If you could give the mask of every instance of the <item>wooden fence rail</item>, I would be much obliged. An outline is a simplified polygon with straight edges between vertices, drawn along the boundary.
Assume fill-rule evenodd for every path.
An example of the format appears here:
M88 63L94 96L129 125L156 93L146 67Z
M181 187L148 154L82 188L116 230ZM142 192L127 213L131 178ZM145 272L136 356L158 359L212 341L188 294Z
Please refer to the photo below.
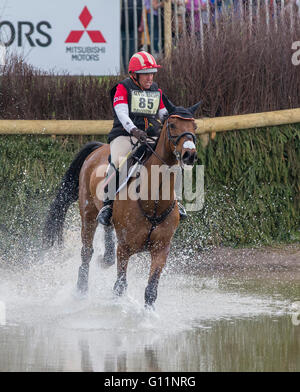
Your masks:
M0 134L23 134L77 135L104 135L108 134L112 127L112 120L0 120ZM198 127L196 133L201 134L234 130L238 130L262 127L279 125L296 123L300 123L300 108L298 109L293 109L269 112L212 118L207 118L197 119L196 122Z

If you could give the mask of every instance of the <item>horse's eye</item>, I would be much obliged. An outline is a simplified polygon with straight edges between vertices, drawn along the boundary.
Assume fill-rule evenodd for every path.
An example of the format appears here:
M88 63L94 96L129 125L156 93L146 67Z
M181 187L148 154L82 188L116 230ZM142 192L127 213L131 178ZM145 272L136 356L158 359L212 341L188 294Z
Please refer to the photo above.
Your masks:
M174 130L176 128L174 123L170 123L170 128Z
M194 130L196 130L197 129L197 125L195 123L194 125Z

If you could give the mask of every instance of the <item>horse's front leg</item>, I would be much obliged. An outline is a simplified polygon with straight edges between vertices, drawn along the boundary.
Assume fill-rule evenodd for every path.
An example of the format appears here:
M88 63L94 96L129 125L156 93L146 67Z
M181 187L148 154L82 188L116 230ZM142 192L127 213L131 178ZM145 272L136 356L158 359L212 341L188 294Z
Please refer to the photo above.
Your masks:
M157 291L159 279L162 271L166 263L170 248L169 245L158 249L157 247L151 250L151 260L152 258L148 284L145 290L145 308L153 308L153 305L157 297Z
M88 284L89 264L93 254L93 239L97 224L96 217L97 210L94 214L84 216L82 219L82 233L81 231L82 240L81 259L82 263L79 268L77 285L77 289L81 294L85 294L88 290Z
M103 258L103 265L107 267L112 266L115 262L115 246L114 231L113 226L104 226L104 231L105 235L104 239L105 247L105 252Z
M117 252L117 280L114 286L113 290L116 295L119 296L123 295L127 288L127 281L126 277L128 262L130 256L128 251L125 246L118 245Z

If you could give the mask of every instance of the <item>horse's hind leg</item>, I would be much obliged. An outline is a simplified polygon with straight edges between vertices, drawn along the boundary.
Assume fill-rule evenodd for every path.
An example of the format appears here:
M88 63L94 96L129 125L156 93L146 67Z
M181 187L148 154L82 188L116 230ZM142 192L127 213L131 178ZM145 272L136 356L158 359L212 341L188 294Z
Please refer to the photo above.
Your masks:
M82 263L79 268L77 286L78 291L83 294L87 293L88 288L88 284L89 264L93 254L93 239L97 224L96 217L96 213L91 216L85 216L82 220L82 233L81 231L82 240L81 259Z
M157 291L160 275L166 263L169 252L170 247L168 246L159 249L155 248L151 250L151 260L152 258L151 264L150 273L147 286L145 290L145 308L152 308L155 301L157 297Z
M104 236L105 252L103 257L103 261L104 265L108 267L113 265L115 262L115 246L114 231L113 226L104 226Z
M127 247L122 247L119 245L117 249L117 280L114 286L113 290L116 295L119 296L123 295L127 288L127 281L126 277L128 262L130 256L126 248Z

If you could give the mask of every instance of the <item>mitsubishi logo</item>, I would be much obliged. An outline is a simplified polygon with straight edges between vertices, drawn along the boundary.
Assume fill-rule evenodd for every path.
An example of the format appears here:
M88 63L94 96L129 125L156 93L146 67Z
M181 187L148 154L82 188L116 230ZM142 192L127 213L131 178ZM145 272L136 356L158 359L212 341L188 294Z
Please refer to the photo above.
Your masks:
M79 17L79 19L81 22L84 28L84 30L72 30L68 36L65 42L66 43L78 43L83 35L85 31L87 32L90 38L93 43L106 43L106 41L103 36L100 30L86 30L86 29L90 23L92 19L92 16L87 7L85 6Z

